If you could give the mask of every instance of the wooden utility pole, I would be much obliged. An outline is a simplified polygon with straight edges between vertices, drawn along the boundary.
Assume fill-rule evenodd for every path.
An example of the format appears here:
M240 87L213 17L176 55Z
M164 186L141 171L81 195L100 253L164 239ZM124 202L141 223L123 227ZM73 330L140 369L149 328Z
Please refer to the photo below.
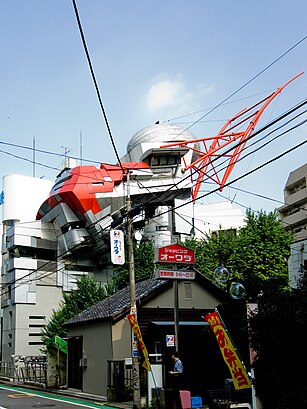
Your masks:
M130 313L134 313L137 318L136 296L135 285L134 255L132 233L132 220L129 214L132 207L131 203L130 190L130 180L129 169L127 175L127 198L126 202L127 218L127 236L128 258L129 271L130 289ZM133 409L140 409L141 407L140 378L139 361L138 346L138 342L136 334L131 330L132 371L133 381Z

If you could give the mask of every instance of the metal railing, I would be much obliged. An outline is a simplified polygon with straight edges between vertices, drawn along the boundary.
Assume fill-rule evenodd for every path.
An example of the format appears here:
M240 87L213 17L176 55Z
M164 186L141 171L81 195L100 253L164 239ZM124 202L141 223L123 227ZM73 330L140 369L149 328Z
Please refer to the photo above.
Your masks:
M32 383L39 384L45 386L47 385L47 362L46 357L42 356L28 356L24 357L20 356L15 356L11 362L0 361L0 377L22 383Z
M11 362L0 361L0 377L5 378L13 379L16 378L16 373L14 364Z

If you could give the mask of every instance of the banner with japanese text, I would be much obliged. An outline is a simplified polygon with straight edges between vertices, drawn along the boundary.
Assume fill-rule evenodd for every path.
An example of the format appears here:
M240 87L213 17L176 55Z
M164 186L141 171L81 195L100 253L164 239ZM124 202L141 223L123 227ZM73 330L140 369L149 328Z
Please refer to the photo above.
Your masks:
M142 365L147 371L151 371L151 367L147 350L142 338L141 331L134 313L132 313L127 316L131 325L132 329L136 334L139 342L140 348L143 353L144 357L144 361Z
M243 364L240 360L230 339L219 315L216 311L203 317L209 324L215 335L224 360L228 367L230 371L233 380L234 386L236 390L251 388L251 383L245 368Z

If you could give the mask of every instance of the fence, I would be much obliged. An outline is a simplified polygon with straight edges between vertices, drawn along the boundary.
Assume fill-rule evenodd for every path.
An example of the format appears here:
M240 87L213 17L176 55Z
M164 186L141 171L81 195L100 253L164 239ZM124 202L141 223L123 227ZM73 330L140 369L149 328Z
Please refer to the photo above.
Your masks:
M0 361L0 377L16 381L22 383L30 383L39 384L45 386L47 385L47 361L45 356L28 356L24 357L20 356L13 356L11 362Z
M5 378L13 379L16 378L15 367L13 363L14 362L8 362L0 361L0 377Z
M124 360L107 360L107 390L108 400L113 401L127 401L132 400L133 383L132 374L132 369L129 364L127 366Z

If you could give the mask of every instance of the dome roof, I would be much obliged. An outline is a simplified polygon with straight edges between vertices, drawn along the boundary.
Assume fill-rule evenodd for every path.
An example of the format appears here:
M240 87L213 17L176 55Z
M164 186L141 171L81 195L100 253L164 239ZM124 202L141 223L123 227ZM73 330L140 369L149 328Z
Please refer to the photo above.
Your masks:
M190 132L176 125L168 124L155 124L155 125L144 128L137 132L130 140L127 146L127 154L135 147L141 143L159 143L163 144L182 141L196 139L196 137Z

